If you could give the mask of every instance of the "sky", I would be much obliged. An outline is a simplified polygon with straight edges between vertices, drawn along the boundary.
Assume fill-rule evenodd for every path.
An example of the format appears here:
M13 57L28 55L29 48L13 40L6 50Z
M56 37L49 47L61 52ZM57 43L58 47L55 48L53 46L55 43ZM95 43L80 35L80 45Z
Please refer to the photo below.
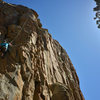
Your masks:
M95 13L93 10L93 9L96 5L94 1L95 0L3 0L9 3L24 5L35 10L39 15L39 17L43 26L43 28L47 28L50 34L52 34L52 37L58 41L66 51L70 58L75 68L79 78L80 82L80 87L85 98L85 100L99 100L100 96L100 72L100 29L97 28L96 21L93 19L95 15Z

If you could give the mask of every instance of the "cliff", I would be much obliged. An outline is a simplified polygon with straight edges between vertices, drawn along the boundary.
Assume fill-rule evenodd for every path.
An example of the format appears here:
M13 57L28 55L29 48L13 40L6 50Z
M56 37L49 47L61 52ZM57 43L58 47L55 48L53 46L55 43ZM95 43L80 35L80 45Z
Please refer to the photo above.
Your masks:
M33 10L23 6L19 5L15 5L6 3L2 1L0 1L0 42L4 42L4 40L11 44L8 51L4 57L0 57L0 100L84 100L84 98L80 89L79 85L79 81L78 77L69 57L66 52L60 45L56 40L52 39L51 35L49 34L47 29L43 29L39 19L38 18L38 14Z

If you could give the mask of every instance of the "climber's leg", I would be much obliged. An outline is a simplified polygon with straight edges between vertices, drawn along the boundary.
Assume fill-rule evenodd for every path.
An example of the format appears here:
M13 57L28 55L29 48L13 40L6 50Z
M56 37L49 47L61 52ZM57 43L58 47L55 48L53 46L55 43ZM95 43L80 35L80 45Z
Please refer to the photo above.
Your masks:
M1 52L1 57L4 57L5 56L7 52L5 47L2 47L1 50L2 54Z
M2 47L1 45L0 48L0 56L3 56Z
M2 47L1 45L0 48L0 52L2 48Z

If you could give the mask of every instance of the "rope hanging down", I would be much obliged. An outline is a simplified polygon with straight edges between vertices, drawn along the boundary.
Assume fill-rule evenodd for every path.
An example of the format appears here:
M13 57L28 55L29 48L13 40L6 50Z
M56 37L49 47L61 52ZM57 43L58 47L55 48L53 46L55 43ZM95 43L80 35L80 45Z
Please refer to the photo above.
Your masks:
M12 44L20 34L22 31L24 27L28 20L28 18L27 18L23 25L21 29L18 33L16 37L9 43Z

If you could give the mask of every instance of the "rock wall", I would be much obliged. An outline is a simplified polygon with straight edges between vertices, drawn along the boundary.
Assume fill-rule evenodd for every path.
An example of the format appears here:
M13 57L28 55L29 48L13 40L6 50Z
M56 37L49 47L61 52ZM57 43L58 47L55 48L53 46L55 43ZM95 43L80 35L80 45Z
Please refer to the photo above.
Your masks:
M66 52L60 45L56 40L52 39L51 35L49 34L47 29L43 29L39 19L38 18L38 14L33 10L26 7L20 5L8 4L2 1L0 1L0 42L4 42L4 40L5 40L10 43L9 50L4 57L0 57L0 100L84 100L84 98L80 89L79 85L79 81L78 77L69 57Z

